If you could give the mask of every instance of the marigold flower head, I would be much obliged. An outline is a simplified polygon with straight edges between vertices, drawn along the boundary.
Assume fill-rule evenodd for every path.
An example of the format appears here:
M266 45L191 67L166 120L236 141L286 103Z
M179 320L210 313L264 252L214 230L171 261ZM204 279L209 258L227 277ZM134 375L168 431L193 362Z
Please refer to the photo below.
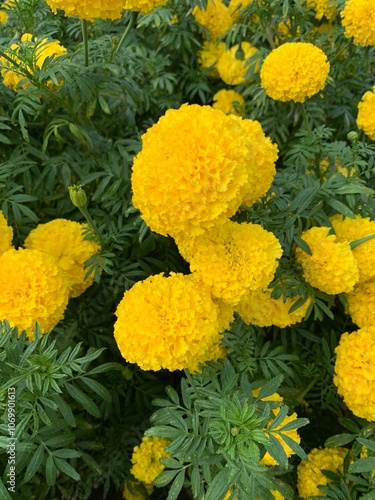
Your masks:
M375 4L373 0L347 0L341 13L342 23L345 29L344 35L348 38L353 37L353 43L362 46L375 46Z
M359 215L354 219L348 217L344 218L340 213L330 218L331 221L336 234L337 241L343 242L345 241L350 243L375 234L375 221L371 221L370 218L364 218ZM370 280L375 278L375 238L373 238L356 246L352 251L358 265L359 275L358 283Z
M292 100L296 102L304 102L306 98L314 95L324 88L330 67L325 54L321 49L311 43L297 42L287 42L271 51L264 61L260 71L261 85L265 90L267 95L273 99L285 102Z
M209 106L183 105L179 110L167 110L165 115L142 136L143 148L134 160L132 180L134 206L140 209L142 217L152 230L164 235L168 234L174 237L182 232L185 237L202 233L207 229L222 224L236 212L249 188L249 170L254 161L253 144L235 115L227 115Z
M233 90L221 89L213 96L214 103L212 105L214 109L218 109L227 114L233 114L239 116L243 115L245 101L240 94Z
M148 484L142 483L138 481L126 480L124 484L123 495L124 500L145 500L153 493L154 488L152 484ZM144 490L147 494L147 498L143 492Z
M204 363L204 357L211 346L220 342L220 335L223 319L218 306L212 299L209 290L198 284L192 275L174 274L168 277L156 275L136 284L128 291L124 295L116 310L117 319L114 329L114 335L121 353L124 358L130 362L136 363L144 370L158 370L164 367L170 371L187 368L192 371L198 370L198 363Z
M221 55L225 52L226 46L224 42L214 42L204 41L201 49L198 53L198 60L202 68L211 70L210 76L215 77L219 77L216 67L216 65Z
M303 233L301 237L309 246L312 253L311 256L299 247L295 251L297 261L301 264L306 281L316 288L328 294L335 294L352 291L359 278L358 265L348 242L339 242L334 234L329 234L330 228L326 227L313 227Z
M240 45L236 45L225 51L220 57L216 67L221 79L228 85L238 85L244 83L246 80L246 74L250 67L252 68L254 73L259 73L259 62L255 61L248 63L249 59L255 55L258 51L256 47L251 46L249 42L242 42L241 47L244 52L244 59L238 59L236 55Z
M123 8L133 11L142 13L143 14L148 14L152 12L157 8L164 5L167 0L123 0L122 2Z
M236 21L242 10L243 10L251 4L253 0L230 0L228 6L230 12L233 20Z
M8 250L12 247L13 231L12 227L8 226L6 218L4 216L2 211L0 209L0 255L4 253L7 249Z
M375 326L370 326L358 330L350 334L344 333L341 337L338 345L335 350L336 355L334 383L337 386L338 394L342 396L347 407L357 416L371 421L375 421L375 367L374 363L375 355Z
M268 289L264 290L247 291L236 307L236 311L241 317L245 323L263 327L268 327L274 325L283 328L302 321L312 300L307 300L303 305L293 312L289 313L290 309L299 297L293 299L287 298L285 302L282 297L274 300L271 296L271 291Z
M4 10L0 10L0 24L4 24L6 23L8 19L8 15Z
M82 231L87 228L87 224L82 224L77 222L64 219L56 219L52 221L44 224L39 224L27 237L24 244L26 248L37 250L48 253L56 259L59 266L65 273L69 282L70 288L70 297L76 297L82 294L93 282L95 276L91 275L85 280L86 270L83 263L100 251L99 245L92 241L83 239Z
M196 5L193 10L193 15L198 23L209 31L210 39L215 42L232 26L233 22L230 11L227 6L223 4L221 0L207 0L206 8L201 9Z
M348 303L348 312L353 322L360 328L366 328L370 326L375 326L375 279L357 285L352 292L345 295Z
M113 20L121 18L124 9L136 10L144 13L151 12L158 4L162 5L166 1L164 0L107 0L45 0L55 14L58 8L59 9L64 11L65 16L78 16L82 19L90 21L97 19L109 19Z
M344 459L348 451L347 449L340 447L332 447L334 448L313 449L308 455L308 460L301 461L297 468L297 483L298 493L301 498L308 498L312 496L326 496L317 486L325 486L330 481L321 471L322 469L334 472L338 470L342 471Z
M335 18L336 12L336 7L333 2L333 0L306 0L307 5L315 10L315 19L321 20L325 16L330 22Z
M0 289L0 321L7 320L12 327L18 327L19 333L25 330L27 335L30 339L34 339L34 328L37 321L39 325L41 334L51 331L63 317L69 299L69 286L65 276L59 268L54 258L46 253L35 250L21 249L9 249L0 256L0 267L2 279L2 285Z
M364 131L364 132L370 139L375 140L375 86L372 91L368 91L363 95L361 100L358 105L358 111L357 118L356 122L359 129Z
M130 471L135 478L140 481L150 485L165 468L165 466L160 463L160 459L171 456L164 449L171 443L168 439L157 437L152 437L144 436L140 445L134 448L131 460L133 465Z

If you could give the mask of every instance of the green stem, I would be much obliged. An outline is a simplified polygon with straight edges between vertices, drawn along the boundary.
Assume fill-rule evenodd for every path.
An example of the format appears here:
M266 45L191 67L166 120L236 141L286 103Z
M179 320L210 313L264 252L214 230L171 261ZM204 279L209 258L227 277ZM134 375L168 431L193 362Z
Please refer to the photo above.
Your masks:
M136 23L138 16L138 12L131 12L131 17L127 27L126 28L114 52L115 54L118 53L123 44L128 36L129 33Z
M103 246L99 231L98 230L86 207L79 207L79 209L87 221L88 224L91 230L95 235L97 239L97 240L100 244L101 248Z
M305 127L309 137L312 138L312 130L310 125L308 119L304 103L303 104L302 102L300 107L304 125L305 125Z
M305 395L308 394L308 393L315 384L317 381L319 377L317 375L308 385L301 394L300 393L296 399L300 402L304 399Z
M87 68L89 65L89 57L88 38L88 33L87 20L83 19L82 18L81 24L83 41L84 57L84 63Z

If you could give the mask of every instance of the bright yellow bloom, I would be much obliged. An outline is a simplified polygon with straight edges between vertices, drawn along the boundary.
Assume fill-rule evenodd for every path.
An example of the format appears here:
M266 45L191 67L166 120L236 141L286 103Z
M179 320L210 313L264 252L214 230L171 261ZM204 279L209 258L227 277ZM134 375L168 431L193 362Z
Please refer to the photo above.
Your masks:
M243 97L240 94L233 90L222 89L213 96L214 103L212 105L214 109L218 109L227 114L234 114L240 116L243 114L245 101Z
M361 100L358 105L358 113L356 122L359 129L363 130L370 139L375 140L375 86L372 91L368 91L363 95Z
M124 0L119 3L123 5L121 7L132 11L139 12L143 14L148 14L152 12L157 8L165 4L167 0Z
M362 283L361 283L356 286L352 292L345 294L348 302L348 312L353 322L360 328L366 328L370 326L375 326L375 279Z
M206 9L195 6L193 10L193 15L198 23L206 28L209 32L211 40L215 42L232 26L233 22L230 11L227 6L223 4L221 0L207 0Z
M330 481L321 471L322 469L336 472L337 469L342 471L343 467L343 462L348 450L340 447L336 447L332 448L314 449L308 454L308 461L301 461L297 468L297 472L298 480L297 484L299 497L308 498L312 496L326 496L317 486L325 486Z
M194 372L198 367L198 363L204 363L208 349L221 341L220 333L223 329L226 319L212 299L209 291L196 282L192 275L172 274L169 278L159 274L137 283L128 291L126 291L116 310L117 319L114 329L114 335L122 356L129 362L136 363L144 370L157 370L165 368L171 371L186 368Z
M93 273L86 280L84 278L87 271L84 267L84 263L91 257L99 252L100 248L99 245L92 241L83 239L82 233L87 228L87 224L83 224L65 219L56 219L52 221L44 224L40 224L30 232L23 245L27 248L45 252L53 256L57 261L60 268L66 273L70 286L70 297L76 297L80 295L93 283L94 279Z
M312 255L308 255L305 251L298 247L295 252L297 261L301 264L306 281L316 288L328 294L335 294L352 291L359 278L358 265L348 242L339 242L334 234L329 234L330 228L326 227L314 227L302 233L301 238L309 245Z
M324 16L330 21L334 20L336 13L336 7L333 3L333 0L306 0L307 5L315 10L316 13L315 16L316 19L321 20Z
M249 170L255 167L252 141L247 135L238 118L233 115L227 115L209 106L183 105L179 110L167 110L165 115L142 136L143 148L134 160L132 180L134 206L140 209L143 218L153 231L174 237L180 233L186 238L192 235L202 234L205 230L222 224L236 212L249 189Z
M127 480L124 484L123 497L126 500L146 500L152 493L154 488L152 484L141 483L138 481ZM142 492L141 484L145 490L147 494L147 498Z
M364 218L359 215L354 219L348 217L344 218L340 213L330 218L337 237L337 241L343 242L345 241L350 243L371 235L375 235L375 221L371 221L370 218ZM375 278L375 237L355 247L352 251L358 265L359 275L358 284Z
M10 249L12 247L13 231L12 227L8 226L7 221L4 216L2 211L0 209L0 255L4 253L5 251Z
M239 45L236 45L225 51L220 57L217 64L217 70L222 80L229 85L238 85L244 83L246 80L246 74L250 67L252 68L254 73L259 73L259 61L257 60L248 64L249 59L255 55L258 51L255 47L251 46L249 42L242 42L241 46L244 53L244 58L239 60L236 56L236 52L238 56Z
M353 37L353 43L362 46L375 46L375 2L372 0L347 0L341 13L342 23L345 29L345 36L348 38Z
M306 98L314 95L324 88L330 67L325 54L321 49L311 43L297 42L290 42L282 45L271 51L264 61L260 72L261 84L268 96L273 99L285 102L292 100L296 102L304 102Z
M341 336L339 344L335 350L336 355L334 383L337 387L338 393L342 396L347 407L357 416L371 421L375 421L375 366L374 362L375 356L375 326L360 329L350 334L345 333Z
M204 41L201 49L198 53L198 60L200 64L203 69L208 69L211 71L210 76L215 77L219 77L216 67L216 65L220 57L225 51L226 47L224 42L219 42L219 43Z
M8 18L8 14L2 10L0 10L0 24L5 24L7 22ZM2 8L4 8L3 5Z
M133 465L130 471L135 478L140 481L150 485L165 468L165 466L160 463L160 459L171 456L164 449L171 443L168 439L157 437L152 437L144 436L140 445L134 448L131 460Z
M139 6L139 9L150 9L149 11L153 10L153 4L158 3L151 0L142 0L138 1L124 0L45 0L55 14L59 8L64 11L65 16L78 16L82 19L90 21L100 18L101 19L109 19L113 20L121 18L123 10L127 8L131 9Z
M271 291L268 289L264 290L248 291L242 298L236 307L236 311L246 323L256 325L262 327L266 327L274 325L283 328L299 322L303 320L311 301L307 300L303 305L293 312L289 313L291 307L297 301L299 297L293 299L287 298L284 302L282 297L274 300L271 296Z
M233 20L236 21L242 10L243 10L251 4L253 0L230 0L229 3L228 7L231 14Z
M17 326L20 334L25 330L28 337L33 340L35 323L39 322L41 334L51 331L63 317L68 302L69 286L65 276L59 268L54 258L46 253L35 250L16 249L9 249L0 256L0 272L2 279L2 284L0 288L0 321L7 320L13 328Z

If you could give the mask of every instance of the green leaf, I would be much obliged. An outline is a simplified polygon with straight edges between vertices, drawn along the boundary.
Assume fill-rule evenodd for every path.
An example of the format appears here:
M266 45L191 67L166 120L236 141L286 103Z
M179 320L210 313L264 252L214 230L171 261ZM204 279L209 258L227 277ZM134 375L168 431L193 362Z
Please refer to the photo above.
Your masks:
M66 446L70 444L75 441L75 436L72 434L59 434L61 435L54 436L44 441L43 440L43 444L48 447L61 447Z
M0 476L0 496L1 500L13 500L9 493L7 489L4 485L2 480ZM13 497L14 499L14 496Z
M166 392L168 396L175 405L179 406L180 404L179 397L177 393L172 387L168 386L165 389Z
M100 414L99 408L97 406L90 397L89 397L82 391L76 387L69 383L65 383L65 387L72 398L76 401L89 413L93 416L99 418Z
M29 481L35 475L42 463L44 456L44 448L43 444L40 444L36 450L34 454L29 463L23 478L23 482L25 483Z
M169 490L167 500L175 500L178 498L179 494L181 491L184 483L185 475L185 469L181 471L180 471L176 477Z
M53 451L53 455L56 457L61 458L77 458L81 457L81 453L75 450L66 448L61 448L63 449L58 449Z
M91 389L103 399L108 402L111 402L112 398L110 392L100 383L90 378L84 376L79 379L83 382Z
M277 392L283 380L283 375L279 375L267 382L262 387L257 398L258 400L272 395Z
M205 500L217 500L223 498L231 486L231 484L228 479L229 479L229 468L223 468L213 479L208 488L206 493Z
M375 467L375 457L365 457L367 458L362 458L356 461L349 466L349 472L352 473L362 473L372 471Z
M341 434L332 436L326 440L325 445L327 447L333 447L342 446L354 440L356 437L354 434L344 433Z
M56 480L56 467L54 461L53 456L50 454L47 459L46 464L46 470L45 468L46 474L46 479L47 485L52 486L55 484Z
M52 397L65 421L72 427L76 427L76 424L74 416L72 411L70 407L66 402L60 395L55 393Z
M161 473L154 481L154 485L157 487L163 487L170 483L176 476L180 471L180 470L166 470ZM181 465L180 464L180 468L181 470Z
M355 218L355 215L353 211L346 205L339 201L335 199L326 199L327 203L337 212L346 216L346 217Z
M294 236L293 238L296 245L300 248L306 253L310 256L312 255L312 252L308 244L301 238L297 236Z
M81 478L77 471L69 464L64 460L55 457L55 461L56 465L60 470L73 479L77 481L79 481Z

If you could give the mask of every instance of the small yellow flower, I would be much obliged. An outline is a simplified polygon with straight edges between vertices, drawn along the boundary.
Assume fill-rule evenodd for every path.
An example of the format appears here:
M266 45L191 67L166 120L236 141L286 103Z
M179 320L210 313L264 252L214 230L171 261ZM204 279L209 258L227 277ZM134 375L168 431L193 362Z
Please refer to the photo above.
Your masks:
M375 140L375 86L372 91L368 91L363 95L361 100L358 105L358 111L357 118L356 122L359 129L363 130L364 132L370 139Z
M144 436L140 445L134 448L131 460L133 465L130 471L133 476L138 480L146 484L152 484L159 474L165 469L164 465L160 463L160 459L171 456L164 450L170 442L169 440L164 438Z
M353 322L360 328L366 328L370 326L375 326L375 279L358 284L351 293L345 294L348 302L348 312Z
M213 104L213 109L218 109L222 111L226 114L234 114L240 116L243 114L245 101L243 97L240 94L233 90L222 89L213 96L214 103Z
M193 15L198 23L203 26L208 30L211 40L215 42L232 26L233 22L229 8L223 4L221 0L207 0L206 8L200 8L196 5L193 10Z
M218 78L219 76L216 67L218 61L220 57L226 50L226 46L224 42L212 42L204 41L201 49L198 53L198 60L202 68L205 69L210 70L210 76Z
M8 18L8 14L2 10L0 10L0 24L5 24L7 22ZM4 6L1 7L4 8Z
M362 46L375 46L375 5L373 0L347 0L341 13L342 23L345 29L345 36L349 38L353 37L353 43Z
M222 80L229 85L238 85L244 83L246 80L246 74L250 67L251 67L254 73L259 73L259 64L258 60L252 62L248 64L249 59L253 57L258 51L256 47L251 46L249 42L242 42L241 47L244 53L244 58L242 59L235 56L238 55L239 45L236 45L225 51L220 57L217 64L217 70Z
M315 19L321 20L325 16L330 22L335 18L336 12L336 7L333 2L333 0L306 0L307 5L315 10Z

